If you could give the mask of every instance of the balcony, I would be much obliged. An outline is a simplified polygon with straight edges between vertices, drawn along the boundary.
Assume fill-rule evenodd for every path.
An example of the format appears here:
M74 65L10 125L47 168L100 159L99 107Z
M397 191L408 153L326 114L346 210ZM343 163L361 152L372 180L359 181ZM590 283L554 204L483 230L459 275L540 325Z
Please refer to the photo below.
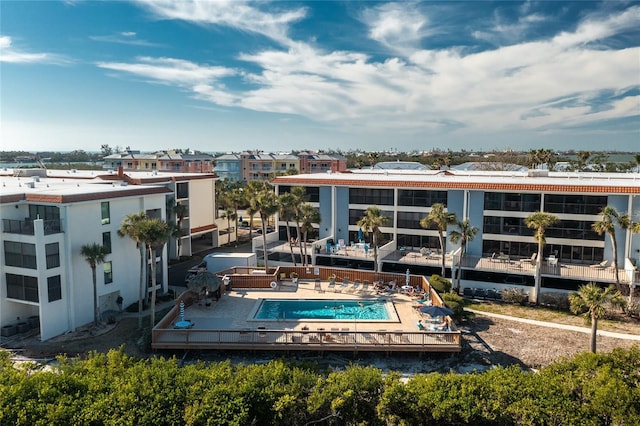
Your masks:
M3 232L5 233L25 235L35 235L33 220L29 219L21 220L3 219ZM63 232L62 231L60 220L44 220L44 234L49 235Z

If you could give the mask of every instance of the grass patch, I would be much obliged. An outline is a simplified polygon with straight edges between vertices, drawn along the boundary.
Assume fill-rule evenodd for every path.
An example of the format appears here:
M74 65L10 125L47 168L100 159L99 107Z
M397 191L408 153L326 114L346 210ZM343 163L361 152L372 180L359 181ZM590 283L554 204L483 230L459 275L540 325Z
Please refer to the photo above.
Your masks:
M487 302L472 301L466 306L474 310L511 316L518 318L522 318L583 327L588 327L581 316L577 316L568 311L563 311L542 307L514 305L487 301ZM621 313L615 313L614 318L610 319L601 319L598 323L598 329L603 330L621 333L640 335L640 321L628 317Z

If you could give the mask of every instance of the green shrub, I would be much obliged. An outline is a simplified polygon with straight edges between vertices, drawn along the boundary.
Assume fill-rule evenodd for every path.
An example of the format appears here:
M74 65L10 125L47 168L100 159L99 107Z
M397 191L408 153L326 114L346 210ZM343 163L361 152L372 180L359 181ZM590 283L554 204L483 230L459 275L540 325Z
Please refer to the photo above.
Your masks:
M569 302L568 295L564 294L556 293L542 293L540 296L540 304L546 306L556 309L565 310L569 311Z
M461 318L464 312L464 307L467 302L460 296L455 293L442 293L441 297L446 306L454 312L454 318Z
M512 287L514 288L503 289L501 292L502 300L507 303L525 305L528 299L526 294L522 292L517 288Z
M452 285L451 281L436 274L435 274L430 277L429 282L432 287L440 294L450 292Z

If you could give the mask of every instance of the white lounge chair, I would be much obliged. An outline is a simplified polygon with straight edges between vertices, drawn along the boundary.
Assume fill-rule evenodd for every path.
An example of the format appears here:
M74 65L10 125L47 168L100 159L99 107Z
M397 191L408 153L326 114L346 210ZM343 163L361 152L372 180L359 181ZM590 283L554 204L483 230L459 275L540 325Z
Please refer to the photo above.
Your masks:
M597 269L606 269L608 265L609 261L607 260L605 260L597 264L591 265L590 264L590 268Z

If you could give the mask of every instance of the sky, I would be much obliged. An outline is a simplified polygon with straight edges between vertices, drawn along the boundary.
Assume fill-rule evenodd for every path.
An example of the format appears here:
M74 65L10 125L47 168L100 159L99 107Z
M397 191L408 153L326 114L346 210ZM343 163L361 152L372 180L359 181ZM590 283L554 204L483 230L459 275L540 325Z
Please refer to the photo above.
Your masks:
M150 151L178 148L214 152L315 150L420 151L443 149L474 151L552 149L640 151L640 1L433 1L423 2L343 1L211 1L192 0L80 1L0 1L0 149L35 151L99 150L102 145Z

